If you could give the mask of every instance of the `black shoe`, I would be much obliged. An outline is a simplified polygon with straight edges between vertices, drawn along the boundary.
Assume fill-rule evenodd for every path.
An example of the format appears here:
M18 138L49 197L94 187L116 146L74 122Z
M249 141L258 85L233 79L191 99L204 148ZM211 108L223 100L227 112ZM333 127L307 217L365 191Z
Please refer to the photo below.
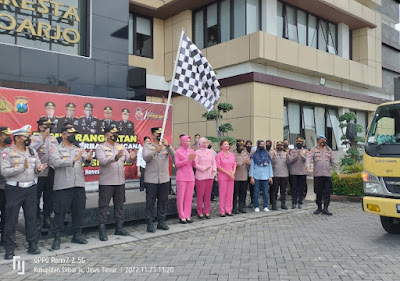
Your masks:
M226 217L226 215L224 214L220 214L221 217Z
M300 209L302 209L302 204L299 204L298 207Z
M14 251L13 250L11 251L6 251L5 256L4 254L4 259L7 260L12 260L14 255Z
M206 220L207 219L210 219L210 215L205 215Z
M201 221L202 220L206 217L198 215L198 217Z
M188 223L192 223L194 222L190 219L186 219L186 222Z
M239 210L235 209L233 211L234 214L239 214Z
M157 226L157 229L165 230L169 230L169 228L165 223L164 221L160 221Z
M292 209L296 209L296 204L292 204Z
M184 220L179 219L179 222L182 224L187 224L187 222L188 221Z
M72 239L71 242L71 243L82 244L86 244L88 243L86 239L81 236L81 234L75 234Z
M114 235L128 236L131 234L123 228L123 223L122 221L118 221L116 224L116 229Z
M227 216L233 216L233 214L231 213L226 213Z
M288 210L288 208L285 203L285 202L284 200L281 204L281 209Z
M246 207L249 208L253 209L254 208L254 204L252 203L251 203Z
M52 250L59 250L60 248L61 240L61 236L59 233L54 235L54 239L52 245Z
M274 211L278 210L276 203L273 203L272 206L272 210Z
M106 233L106 225L104 224L100 224L99 227L99 237L100 241L107 241L108 239L108 237Z
M315 215L320 214L322 213L322 209L318 208L315 212L314 210L314 214L317 214Z
M147 232L154 233L156 232L155 228L153 223L148 223L147 226Z
M37 242L29 242L28 254L31 254L36 255L41 253L42 252L38 249Z
M247 213L247 211L245 209L241 208L239 210L240 213Z
M326 215L331 216L334 214L331 212L326 208L325 207L322 211L322 214Z

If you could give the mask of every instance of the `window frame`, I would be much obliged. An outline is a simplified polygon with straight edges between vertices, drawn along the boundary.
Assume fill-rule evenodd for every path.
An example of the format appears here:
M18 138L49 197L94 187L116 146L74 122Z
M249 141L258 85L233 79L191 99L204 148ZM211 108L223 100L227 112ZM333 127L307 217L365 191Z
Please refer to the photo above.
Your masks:
M129 13L133 15L132 25L133 24L132 30L133 36L132 41L133 47L133 51L128 55L133 55L141 57L149 58L153 59L154 57L154 22L152 17L149 17L131 12ZM135 53L137 46L137 39L136 41L137 32L136 30L137 26L136 21L137 17L145 18L150 20L150 41L151 39L150 48L150 56L137 54Z

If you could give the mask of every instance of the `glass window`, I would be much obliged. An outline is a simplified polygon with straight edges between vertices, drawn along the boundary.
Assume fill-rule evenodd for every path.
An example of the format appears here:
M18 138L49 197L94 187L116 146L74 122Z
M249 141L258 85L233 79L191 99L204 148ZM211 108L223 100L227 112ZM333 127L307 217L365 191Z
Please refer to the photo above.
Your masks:
M221 29L221 42L225 42L230 40L230 0L223 0L220 5L220 9Z
M337 47L336 40L336 30L337 26L335 24L329 23L328 26L328 44L327 49L328 47L328 52L332 54L336 54L337 52L337 50L336 45Z
M194 33L194 39L196 43L197 47L201 49L204 48L204 36L203 29L204 31L203 22L203 10L201 10L195 13Z
M358 132L358 136L365 138L363 137L365 137L368 124L367 123L367 112L358 111L357 114L356 112L357 118L356 123L362 126L363 130L364 128L363 132L359 133Z
M128 29L129 35L128 33L129 43L129 54L133 54L133 33L134 35L133 26L133 14L129 14L129 25Z
M282 2L278 2L277 9L277 21L278 19L277 28L277 36L283 38L284 26L283 10L283 6Z
M296 11L293 7L287 6L286 8L288 33L288 39L295 42L298 42L297 33L296 15Z
M152 51L152 23L151 19L138 16L136 16L134 22L134 28L135 32L134 39L134 54L137 55L147 57L151 57L153 56Z
M210 47L217 44L218 42L218 38L217 40L218 34L218 29L217 18L218 20L217 13L217 3L215 3L207 7L207 21L206 19L207 25L207 34L208 38L207 43L208 41L207 46Z
M297 13L297 22L298 38L299 36L298 41L300 44L307 45L307 16L305 12L298 10Z
M308 46L315 48L317 48L317 19L316 17L312 15L308 15Z
M316 134L319 135L325 135L326 128L325 123L325 108L317 106L316 108L315 106L315 114L316 130Z
M285 103L284 108L284 139L289 139L289 130L288 117L287 106Z
M246 1L240 0L234 0L234 16L233 20L234 32L234 38L237 38L245 35L246 30L245 27L246 27L245 23L245 17Z
M327 51L327 22L323 20L319 19L318 30L318 49L323 51Z
M342 146L341 143L341 138L343 134L343 132L339 125L340 125L340 123L338 117L338 113L336 109L328 109L329 115L327 119L331 122L328 122L332 125L330 126L331 130L331 133L327 136L328 138L328 143L331 142L331 146L330 147L335 150L339 148L338 147ZM329 138L332 138L330 142Z
M246 12L247 24L247 34L249 34L255 32L260 29L260 9L259 4L260 4L259 0L247 0Z
M316 134L315 125L314 114L314 110L312 106L303 106L303 116L304 130L304 134L306 142L307 147L310 148L315 146L316 144Z
M291 143L295 143L296 139L300 136L301 130L301 125L300 104L291 102L289 102L288 105L288 111L289 131L290 135L289 136L289 142Z

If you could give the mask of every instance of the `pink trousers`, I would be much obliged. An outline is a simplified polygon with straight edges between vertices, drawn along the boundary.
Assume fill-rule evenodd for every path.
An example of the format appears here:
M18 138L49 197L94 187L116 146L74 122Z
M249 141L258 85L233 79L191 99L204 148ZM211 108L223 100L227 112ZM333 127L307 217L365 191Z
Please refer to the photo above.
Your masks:
M219 186L219 208L220 214L230 213L232 212L233 204L234 181L235 180L223 180L218 182Z
M211 202L211 195L213 184L213 179L199 180L196 179L196 189L197 209L197 213L200 215L206 214L208 215L210 214ZM204 209L203 206L203 201L204 203Z
M177 189L177 206L178 214L180 219L189 219L191 216L192 207L192 203L194 187L194 181L176 181Z

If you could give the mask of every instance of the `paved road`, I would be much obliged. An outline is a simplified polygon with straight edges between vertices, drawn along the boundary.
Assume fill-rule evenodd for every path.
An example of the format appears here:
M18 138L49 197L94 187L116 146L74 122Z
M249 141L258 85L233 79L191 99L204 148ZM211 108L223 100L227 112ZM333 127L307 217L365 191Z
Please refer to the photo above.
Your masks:
M18 275L16 270L12 270L12 263L3 261L0 265L1 280L156 280L339 280L400 280L400 235L389 235L381 228L378 217L363 213L359 203L349 203L333 202L331 208L334 213L333 217L312 214L316 204L308 203L303 210L294 210L263 213L251 213L230 217L199 221L189 225L176 224L177 219L169 220L171 231L159 231L155 234L147 234L143 225L134 225L128 226L133 236L121 238L110 235L110 241L102 243L96 241L97 232L87 233L90 238L85 250L68 246L69 243L62 244L63 249L55 253L44 250L42 255L43 261L34 260L32 256L21 256L25 261L25 275ZM44 241L42 247L49 248L52 241Z

